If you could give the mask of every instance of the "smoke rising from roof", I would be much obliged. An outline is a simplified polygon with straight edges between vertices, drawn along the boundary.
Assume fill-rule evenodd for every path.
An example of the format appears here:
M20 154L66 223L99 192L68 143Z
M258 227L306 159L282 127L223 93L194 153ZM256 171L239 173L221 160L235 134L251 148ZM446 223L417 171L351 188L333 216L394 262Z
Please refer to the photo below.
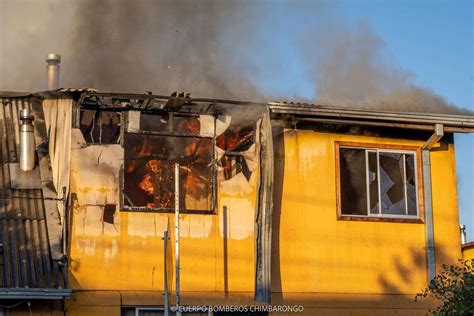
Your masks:
M318 103L334 105L380 109L397 111L428 112L437 112L465 114L470 112L447 102L444 98L432 91L414 84L414 75L403 69L388 55L386 44L383 39L376 35L370 26L366 21L362 21L355 25L350 27L340 23L336 26L331 24L319 25L307 34L303 48L305 59L309 65L309 75L314 82Z
M44 56L51 51L62 54L61 87L92 87L102 91L137 92L152 91L156 94L168 94L174 91L190 92L192 96L262 101L272 99L274 95L263 92L261 81L285 78L284 68L277 65L287 63L272 45L282 36L290 36L289 43L295 46L304 65L307 76L315 90L316 99L310 101L322 104L406 111L460 113L467 113L429 90L415 85L413 75L399 67L387 53L386 45L364 21L355 26L341 23L340 18L326 19L314 14L317 24L304 35L277 32L261 32L265 28L273 28L275 23L284 23L267 18L273 3L242 1L181 1L159 0L126 1L122 0L38 1L23 2L5 0L0 2L0 71L4 74L0 78L0 90L44 90ZM292 94L293 101L304 100ZM268 58L255 58L267 53ZM337 21L337 25L329 21Z
M255 98L259 97L258 90L242 72L245 66L243 61L233 65L232 59L239 58L221 44L229 31L238 27L240 21L249 20L251 16L250 4L235 4L229 1L118 1L114 0L98 1L87 0L81 2L76 12L77 29L69 44L77 52L74 58L75 71L80 78L82 85L98 87L102 90L113 91L151 91L169 93L176 90L190 92L194 95L234 98L238 98L241 92L246 97ZM237 34L244 34L242 29Z
M51 51L62 54L61 87L91 87L104 91L141 93L149 90L157 94L168 94L174 91L191 92L193 96L245 99L262 99L258 89L249 79L249 64L240 58L236 47L223 44L230 35L236 44L256 26L259 5L250 2L236 3L229 1L188 1L154 0L131 1L119 0L42 1L21 2L7 0L0 2L1 27L0 32L1 51L0 71L10 75L0 77L0 90L44 90L44 57Z

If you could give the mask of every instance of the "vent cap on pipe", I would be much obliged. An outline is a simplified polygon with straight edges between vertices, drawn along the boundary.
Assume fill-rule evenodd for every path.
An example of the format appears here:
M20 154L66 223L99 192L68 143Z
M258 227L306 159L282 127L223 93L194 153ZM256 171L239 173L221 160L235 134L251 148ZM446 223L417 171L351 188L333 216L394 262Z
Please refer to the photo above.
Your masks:
M20 120L29 120L33 121L34 120L34 116L30 114L30 113L29 109L25 108L20 110Z
M51 54L48 54L46 58L46 62L51 63L60 63L61 61L61 56L59 54L53 53L49 53Z
M464 225L460 225L461 240L461 244L465 244L467 239L466 232L466 226Z
M47 90L55 90L59 88L60 68L61 56L55 53L51 53L46 56L47 67L46 65L46 86Z

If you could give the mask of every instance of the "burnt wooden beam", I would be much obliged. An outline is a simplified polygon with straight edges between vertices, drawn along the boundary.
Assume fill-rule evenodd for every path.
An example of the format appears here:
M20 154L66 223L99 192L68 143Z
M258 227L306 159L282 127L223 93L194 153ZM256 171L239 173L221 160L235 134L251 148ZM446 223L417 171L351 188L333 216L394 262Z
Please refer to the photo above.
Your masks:
M270 113L267 111L257 123L257 142L259 158L258 171L258 184L255 220L255 284L254 301L259 302L271 303L271 257L272 237L273 189L274 166L273 155L273 143Z

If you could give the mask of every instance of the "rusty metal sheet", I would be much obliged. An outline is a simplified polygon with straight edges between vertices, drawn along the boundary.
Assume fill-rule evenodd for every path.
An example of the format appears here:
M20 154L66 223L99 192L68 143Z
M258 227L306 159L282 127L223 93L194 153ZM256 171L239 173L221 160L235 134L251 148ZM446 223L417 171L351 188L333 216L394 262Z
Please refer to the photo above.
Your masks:
M27 107L31 109L32 105L29 98L0 98L0 163L4 167L1 173L0 181L2 189L0 193L0 259L2 263L0 270L0 292L8 291L12 288L18 289L17 294L7 297L24 298L38 297L35 290L46 289L51 292L65 287L63 275L58 262L52 260L46 220L46 214L49 209L45 206L44 193L41 188L16 189L10 186L10 179L15 177L10 171L16 172L14 167L6 167L17 163L18 129L19 121L15 119L19 110ZM41 162L44 153L39 147L37 151ZM65 295L57 294L61 297L70 295L70 291L64 291ZM35 169L42 171L40 166ZM22 289L29 289L23 292Z

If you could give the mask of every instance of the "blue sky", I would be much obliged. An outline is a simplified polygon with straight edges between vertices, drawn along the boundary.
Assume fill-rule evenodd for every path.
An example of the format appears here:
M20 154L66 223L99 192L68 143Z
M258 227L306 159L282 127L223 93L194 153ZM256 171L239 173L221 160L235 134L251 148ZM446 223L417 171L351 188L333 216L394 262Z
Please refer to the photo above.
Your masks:
M266 73L264 78L257 78L256 82L270 95L280 95L284 97L294 94L309 98L315 97L315 90L303 70L305 66L294 43L295 39L315 24L317 19L340 19L341 23L351 26L363 21L368 22L375 33L385 41L388 55L405 70L412 73L415 84L431 89L442 96L449 102L474 111L474 26L473 22L474 10L474 1L357 1L328 1L316 6L314 2L292 1L271 1L272 10L264 23L270 25L261 29L261 38L275 42L261 43L265 47L261 55L253 56L267 66L275 67L275 73L285 72L284 78L275 74L273 78ZM472 163L474 156L474 135L455 135L460 215L460 222L467 225L468 240L474 240L474 204L472 198L474 191L474 170ZM273 60L268 60L268 53L275 56Z
M391 53L402 67L411 71L416 75L415 82L423 86L430 88L456 105L474 110L474 1L405 1L384 3L377 1L352 1L343 6L349 19L368 18L375 30L386 42ZM467 225L468 240L474 240L474 204L472 199L474 192L474 135L464 134L455 137L457 162L458 192L460 212L460 223Z
M393 1L385 3L377 1L351 1L345 7L345 11L350 19L368 18L375 30L386 42L391 53L402 67L411 71L416 75L415 82L422 86L429 87L456 105L474 110L474 1ZM460 212L460 222L467 226L468 240L474 241L474 205L473 201L474 187L474 135L470 134L459 135L455 138L457 162L458 192Z

